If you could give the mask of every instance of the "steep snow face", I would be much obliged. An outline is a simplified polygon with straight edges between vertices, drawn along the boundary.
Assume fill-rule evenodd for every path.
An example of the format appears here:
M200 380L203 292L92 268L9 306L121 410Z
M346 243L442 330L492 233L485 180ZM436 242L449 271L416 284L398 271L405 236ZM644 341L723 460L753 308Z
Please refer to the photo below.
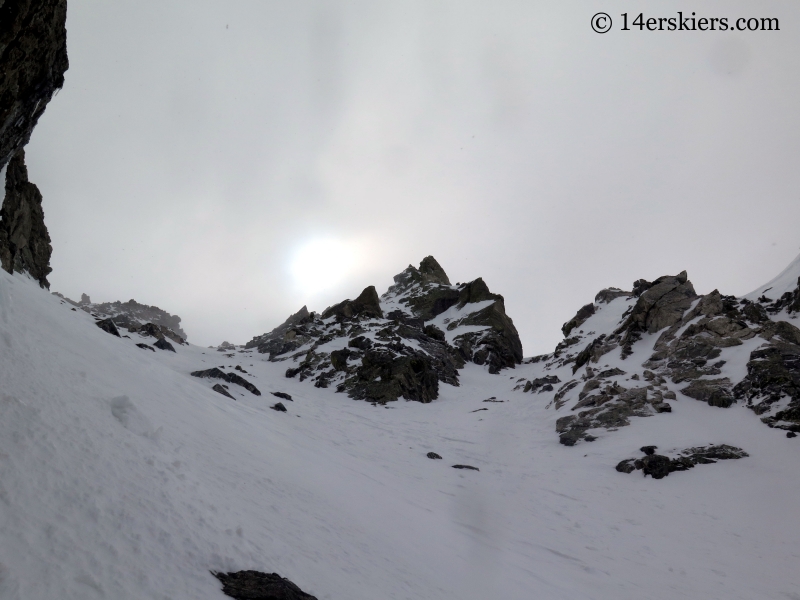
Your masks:
M753 302L757 302L758 298L766 295L772 298L779 298L784 294L788 292L793 292L797 289L800 276L800 255L798 255L781 273L771 280L742 297Z
M551 394L513 391L518 373L531 377L553 358L494 375L469 362L460 373L460 387L443 385L435 403L395 402L383 408L284 377L285 366L254 350L221 353L185 344L171 352L137 347L153 340L134 332L118 339L96 327L92 317L42 290L27 277L0 275L0 598L104 598L223 599L219 584L209 570L278 572L318 598L555 599L791 598L800 594L795 571L800 534L794 524L800 480L796 441L764 426L739 403L723 410L691 399L672 401L672 413L646 419L572 448L559 444L553 430L561 412L554 409ZM615 465L649 443L664 451L721 442L745 448L750 457L697 467L659 481L615 472ZM602 319L617 323L632 300L618 297L578 329L599 332ZM599 365L629 370L655 336L647 333L623 362L618 351L604 355ZM213 368L245 378L261 395L229 381L191 377L190 372ZM270 410L273 392L289 393L286 414ZM568 376L571 365L552 365L550 370ZM211 390L222 381L233 399ZM452 469L456 463L478 467L479 471ZM445 460L425 458L433 450Z
M784 271L771 281L744 297L744 300L751 302L755 305L759 306L770 315L782 315L793 319L800 311L800 256L798 256Z

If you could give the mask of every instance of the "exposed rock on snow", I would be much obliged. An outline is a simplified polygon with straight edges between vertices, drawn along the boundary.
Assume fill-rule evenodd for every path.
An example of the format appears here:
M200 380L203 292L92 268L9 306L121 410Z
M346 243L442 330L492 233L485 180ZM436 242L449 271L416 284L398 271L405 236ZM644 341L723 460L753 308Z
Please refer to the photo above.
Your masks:
M573 411L583 408L577 415L570 415L559 418L556 425L556 431L562 444L571 446L581 439L593 441L595 436L588 434L588 430L597 428L614 429L631 424L629 418L634 416L645 417L664 411L656 408L662 401L658 396L649 397L647 388L639 387L627 389L617 383L605 385L602 389L597 388L599 393L584 396L572 409Z
M698 379L693 381L686 387L680 390L683 395L702 401L706 402L711 406L726 408L730 406L734 400L730 390L731 384L729 378L721 378L719 379Z
M428 452L426 456L430 459L442 459L442 457L438 454L434 452Z
M735 397L746 399L748 405L767 425L791 431L800 431L800 345L784 341L776 337L765 347L753 351L747 364L747 375L734 389Z
M260 396L261 392L252 384L240 376L234 373L225 373L220 369L215 367L210 369L192 372L191 375L195 377L206 378L221 379L229 383L232 383L243 387L256 396Z
M68 67L66 39L67 0L5 0L0 6L0 73L4 74L0 80L0 170L9 162L16 152L27 144L34 128L55 92L64 85L64 73Z
M287 412L286 406L279 402L269 408L279 412Z
M160 338L153 344L155 348L158 348L162 350L168 350L166 351L176 352L174 347L168 342L164 338Z
M452 468L458 469L462 469L479 471L479 468L472 466L468 465L456 464L457 465L452 465Z
M646 456L640 459L627 459L622 461L616 466L616 470L623 473L631 473L635 470L642 470L644 476L649 475L654 479L660 479L667 476L672 472L679 471L685 471L692 468L698 464L713 464L720 460L740 459L750 455L740 448L723 444L717 445L693 447L680 451L674 459L667 456L655 454L656 446L646 446L640 449Z
M102 303L92 303L90 296L84 293L78 303L57 292L53 294L69 303L101 318L112 317L117 326L127 328L129 332L134 332L158 338L166 337L177 343L182 345L186 343L187 336L180 326L181 320L179 316L171 314L157 307L139 303L133 299L126 302L119 301Z
M684 313L691 305L693 299L697 297L692 284L688 280L688 274L684 271L676 276L663 276L651 283L644 280L639 280L634 283L634 294L638 299L626 321L615 333L622 334L623 355L629 354L633 343L639 339L644 332L654 333L666 327L671 326L680 321Z
M600 303L608 303L617 298L622 297L630 297L634 293L621 290L618 288L610 287L612 288L606 288L600 291L595 297L595 302Z
M370 350L361 355L361 364L341 386L342 391L347 390L351 397L384 404L400 397L425 403L430 402L438 396L439 373L457 383L454 365L445 355L438 360L402 344L390 345L388 350Z
M235 398L227 391L223 385L219 384L214 384L216 385L212 386L212 390L217 392L227 397L235 400Z
M95 323L99 328L108 333L116 336L121 337L119 332L113 320L111 319L103 319Z
M270 574L249 570L232 573L212 573L223 585L223 593L237 600L316 600L316 598L304 592L297 586L289 580L281 577L275 573Z
M128 331L138 333L143 336L147 336L154 337L160 340L167 338L181 345L186 344L186 341L174 331L165 325L159 325L149 322L141 325L133 324L128 325ZM127 320L130 324L130 320L123 316L122 319Z
M554 376L545 376L540 378L536 378L532 380L525 380L524 384L520 383L514 388L517 389L522 388L524 392L539 393L553 391L553 386L561 382L558 376L552 375Z
M293 401L293 399L291 395L283 392L271 392L272 395L285 400L292 401Z
M595 308L594 304L587 304L580 309L573 318L562 326L562 331L565 337L569 337L569 333L575 328L581 325L595 312Z
M613 289L602 290L596 297L597 305L585 305L562 329L566 337L551 354L527 360L535 376L517 380L514 389L534 393L552 393L550 407L571 413L556 419L556 430L562 444L573 445L581 440L591 441L599 430L613 430L630 424L630 417L645 417L673 411L671 403L680 394L724 409L743 398L768 426L800 432L800 329L779 317L791 315L796 290L790 287L800 269L800 261L775 280L779 289L790 288L770 310L750 299L722 295L716 290L704 296L698 296L684 271L676 276L664 276L653 282L637 280L631 293ZM725 367L730 361L747 367L731 371ZM737 358L745 343L750 360ZM608 364L625 360L625 370ZM619 348L618 358L611 352ZM604 362L603 369L594 365Z
M47 276L52 270L49 264L52 251L49 234L45 225L42 204L42 196L35 184L28 182L28 175L24 160L24 150L19 150L9 162L6 174L5 196L0 213L0 263L7 272L28 272L42 287L49 288Z
M155 352L155 350L153 347L143 343L137 343L136 346L143 349L147 349L153 351L151 352Z
M383 318L383 313L380 306L380 300L374 286L369 286L363 290L361 294L354 300L347 300L326 309L320 317L324 320L334 316L338 320L347 320L355 317L368 318Z
M313 319L313 314L309 312L306 306L303 306L298 312L290 316L285 322L268 333L256 337L245 345L245 349L249 349L259 347L259 352L266 353L271 353L273 349L269 348L261 349L262 346L273 340L283 339L285 334L294 326L309 322ZM283 352L288 352L288 349Z

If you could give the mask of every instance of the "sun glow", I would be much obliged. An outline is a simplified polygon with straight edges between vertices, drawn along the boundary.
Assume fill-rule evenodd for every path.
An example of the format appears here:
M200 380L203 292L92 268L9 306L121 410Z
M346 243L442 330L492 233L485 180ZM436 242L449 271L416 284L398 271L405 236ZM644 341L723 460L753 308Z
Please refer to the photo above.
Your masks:
M356 244L343 242L332 238L323 238L309 241L298 248L294 254L290 264L290 272L295 283L303 293L312 295L324 292L342 283L354 270L358 263L359 252Z

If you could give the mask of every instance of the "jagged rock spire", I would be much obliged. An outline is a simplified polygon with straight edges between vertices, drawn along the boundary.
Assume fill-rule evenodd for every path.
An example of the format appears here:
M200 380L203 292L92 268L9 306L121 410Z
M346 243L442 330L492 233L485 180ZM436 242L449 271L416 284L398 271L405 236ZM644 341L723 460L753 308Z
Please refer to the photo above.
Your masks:
M42 196L36 185L29 182L24 159L24 150L19 150L8 165L5 188L5 197L0 214L0 263L7 272L27 272L44 287L49 288L47 276L52 270L49 265L52 249L48 232L44 222L44 213L42 207Z
M433 256L427 256L421 262L418 269L411 265L393 278L395 283L390 290L400 291L416 284L420 285L435 284L450 286L451 284L446 273Z

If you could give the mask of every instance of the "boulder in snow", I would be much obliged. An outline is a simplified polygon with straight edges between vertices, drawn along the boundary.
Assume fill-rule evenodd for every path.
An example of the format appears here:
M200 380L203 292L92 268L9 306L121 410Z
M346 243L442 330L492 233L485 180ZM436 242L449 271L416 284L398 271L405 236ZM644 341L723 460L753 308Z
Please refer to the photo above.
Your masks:
M108 333L116 336L121 337L117 328L112 319L103 319L95 323L99 328Z
M299 587L289 580L275 573L269 574L251 570L228 573L211 572L223 585L223 593L237 600L316 600L316 598L302 591Z
M168 342L162 338L156 341L153 345L157 348L175 353L176 352L173 346Z

